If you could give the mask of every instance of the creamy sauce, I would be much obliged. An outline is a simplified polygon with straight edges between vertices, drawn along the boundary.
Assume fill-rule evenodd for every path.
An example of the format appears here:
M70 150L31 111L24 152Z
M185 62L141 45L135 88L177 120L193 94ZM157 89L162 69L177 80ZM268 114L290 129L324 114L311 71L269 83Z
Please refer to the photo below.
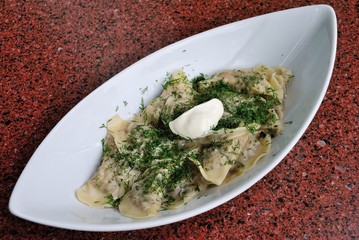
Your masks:
M169 123L169 127L173 133L187 139L194 139L202 137L206 135L212 129L217 126L218 122L221 118L223 114L224 110L223 104L220 100L216 99L211 100L206 102L198 105L185 112L177 118Z

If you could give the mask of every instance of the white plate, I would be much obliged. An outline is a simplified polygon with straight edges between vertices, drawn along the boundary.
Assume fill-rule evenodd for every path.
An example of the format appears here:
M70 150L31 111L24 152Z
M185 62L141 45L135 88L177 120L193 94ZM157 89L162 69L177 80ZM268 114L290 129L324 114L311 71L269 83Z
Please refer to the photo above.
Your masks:
M12 193L9 205L10 211L15 215L34 222L62 228L92 231L119 231L146 228L167 224L186 219L209 210L235 197L253 185L275 167L285 156L299 139L313 118L324 96L330 80L335 58L337 36L335 12L331 7L324 5L316 5L273 13L237 22L213 29L178 42L162 49L141 60L115 76L85 98L62 119L39 146L22 173ZM74 191L87 181L100 163L101 151L101 140L105 134L105 129L98 128L117 111L123 118L130 118L138 109L142 96L146 104L161 92L161 86L166 74L182 68L191 78L201 73L210 74L225 69L250 67L260 64L289 67L294 71L295 77L289 87L285 113L285 121L292 121L291 125L286 125L283 134L275 138L270 154L245 175L226 185L214 188L208 191L205 196L194 200L178 210L163 211L155 218L144 220L134 220L123 216L113 209L95 209L87 207L76 199ZM124 100L129 103L125 107Z

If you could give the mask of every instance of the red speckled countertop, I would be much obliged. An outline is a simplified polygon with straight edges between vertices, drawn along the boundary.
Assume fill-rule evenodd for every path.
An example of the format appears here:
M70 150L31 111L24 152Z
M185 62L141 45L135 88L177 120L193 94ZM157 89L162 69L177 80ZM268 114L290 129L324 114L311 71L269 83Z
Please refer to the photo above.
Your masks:
M301 0L295 1L234 0L230 1L178 1L89 1L19 1L5 0L0 3L0 44L1 50L0 73L0 170L1 191L0 198L0 239L180 239L333 239L359 239L358 131L359 119L358 99L359 79L359 2L354 0L322 1ZM279 10L320 3L330 4L336 12L338 21L338 48L333 76L323 103L310 126L293 149L277 167L250 189L227 203L201 215L170 225L137 231L101 233L73 231L44 226L15 217L8 210L9 197L17 180L32 154L49 132L68 111L93 90L122 70L147 55L169 44L220 25Z

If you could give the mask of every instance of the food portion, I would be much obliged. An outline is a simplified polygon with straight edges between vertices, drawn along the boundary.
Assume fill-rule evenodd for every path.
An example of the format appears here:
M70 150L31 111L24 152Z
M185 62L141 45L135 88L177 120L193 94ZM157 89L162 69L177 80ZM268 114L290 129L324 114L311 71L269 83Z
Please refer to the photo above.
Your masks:
M76 192L78 200L92 207L113 207L118 209L123 215L138 219L152 217L162 210L177 208L194 198L202 195L207 188L223 184L243 174L255 165L257 161L267 154L271 145L271 139L283 130L283 105L288 81L292 76L292 71L282 67L269 68L264 65L248 69L223 71L208 78L201 75L190 81L183 71L172 74L163 86L163 92L129 122L116 115L109 120L107 126L107 134L103 142L103 155L101 164L93 177Z

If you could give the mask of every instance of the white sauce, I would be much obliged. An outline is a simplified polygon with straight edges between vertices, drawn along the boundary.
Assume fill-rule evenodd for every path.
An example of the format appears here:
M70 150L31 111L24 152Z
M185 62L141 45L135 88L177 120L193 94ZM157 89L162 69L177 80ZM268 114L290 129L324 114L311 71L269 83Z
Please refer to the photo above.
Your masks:
M223 114L224 110L223 105L221 101L217 99L214 99L198 105L185 112L177 118L169 123L169 127L173 133L179 135L184 138L189 139L194 139L205 136L212 129L217 126L218 122L221 118Z

